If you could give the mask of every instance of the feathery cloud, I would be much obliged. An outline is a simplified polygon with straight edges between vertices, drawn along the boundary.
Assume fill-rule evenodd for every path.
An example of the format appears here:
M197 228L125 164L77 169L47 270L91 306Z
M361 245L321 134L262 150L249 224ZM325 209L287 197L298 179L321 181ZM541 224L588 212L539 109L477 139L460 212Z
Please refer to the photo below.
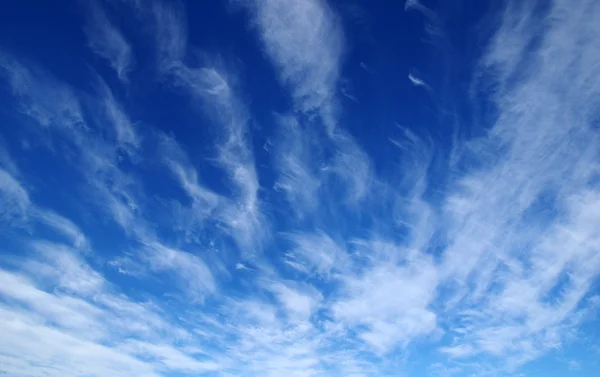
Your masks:
M479 314L468 321L467 331L455 334L457 345L452 352L474 349L505 359L510 367L515 367L559 346L569 330L578 323L579 304L588 292L598 272L597 237L587 225L597 204L597 187L591 183L598 170L596 146L598 134L591 127L590 109L599 88L588 81L598 69L594 62L597 55L580 42L583 35L600 35L589 10L599 8L587 1L574 8L559 1L550 7L547 27L533 51L514 49L513 41L533 39L526 31L538 26L536 18L527 4L517 7L514 3L509 6L502 24L484 58L480 76L499 84L493 98L500 114L487 137L468 142L469 149L461 157L468 162L477 159L482 163L456 182L456 188L446 199L445 216L449 241L440 270L445 280L460 286L450 303L452 307L472 308ZM563 80L564 72L569 72L569 80ZM561 22L554 17L560 13Z
M298 216L302 216L315 210L319 203L319 190L321 178L315 168L315 153L320 153L312 138L313 134L309 128L303 128L293 116L281 116L278 122L279 128L278 137L274 140L273 157L279 176L274 186L275 190L283 192Z
M0 218L4 221L11 221L16 220L25 216L30 203L29 195L19 182L10 174L6 171L0 168L0 201L2 209L0 212Z
M250 1L248 7L253 16L255 25L261 37L265 51L278 70L278 75L281 82L290 88L292 96L299 110L305 112L322 111L331 106L330 102L335 93L339 72L339 66L344 40L339 21L327 4L320 0L299 1L295 0L285 4L274 0Z
M126 81L128 80L128 76L134 65L133 56L130 45L125 39L119 30L109 19L105 11L99 3L92 1L87 4L88 22L85 29L90 49L100 57L107 61L120 79Z
M0 213L3 256L0 260L0 372L18 376L161 376L180 375L301 377L395 375L414 370L446 376L519 373L521 365L577 342L580 328L597 320L600 265L600 219L598 106L600 71L598 49L600 4L591 0L557 0L540 10L533 2L510 2L498 19L497 29L473 63L471 97L454 99L464 107L493 109L476 122L457 115L457 126L472 130L447 138L433 126L397 126L372 105L368 86L356 85L361 103L340 100L353 72L345 69L346 36L343 19L324 1L242 1L259 44L235 45L227 56L240 53L236 64L202 44L195 23L198 19L179 2L126 0L134 27L119 24L94 3L99 13L90 15L86 29L91 49L111 65L122 80L106 80L90 68L91 87L72 82L77 76L57 77L37 64L1 51L0 76L13 100L14 120L28 130L5 128L0 143ZM275 78L290 99L274 110L264 98L248 99L246 83L261 82L268 69L249 79L260 57L261 52L273 66ZM411 108L419 99L398 96L406 124L422 124ZM433 25L439 25L438 10L409 0L403 7L421 12ZM155 67L132 75L134 48ZM118 30L138 31L148 44L131 47ZM361 122L346 115L363 114L377 126L356 140ZM427 84L412 73L408 79L434 96L435 76L427 74ZM131 109L146 109L138 122ZM44 141L27 148L29 137ZM348 105L361 107L359 112L348 112ZM192 53L203 48L202 59Z

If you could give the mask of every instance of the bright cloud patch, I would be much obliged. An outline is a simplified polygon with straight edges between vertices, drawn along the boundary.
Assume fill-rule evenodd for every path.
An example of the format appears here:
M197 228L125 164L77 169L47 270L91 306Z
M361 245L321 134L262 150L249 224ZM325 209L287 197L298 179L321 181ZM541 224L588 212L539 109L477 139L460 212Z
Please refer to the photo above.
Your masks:
M318 0L204 2L136 1L77 2L60 10L51 2L33 10L19 4L0 15L0 124L0 374L11 376L270 376L486 376L591 375L599 369L600 179L600 3L591 0L517 1L466 8L465 2L451 1L437 7L414 0L382 7L366 2L329 2Z

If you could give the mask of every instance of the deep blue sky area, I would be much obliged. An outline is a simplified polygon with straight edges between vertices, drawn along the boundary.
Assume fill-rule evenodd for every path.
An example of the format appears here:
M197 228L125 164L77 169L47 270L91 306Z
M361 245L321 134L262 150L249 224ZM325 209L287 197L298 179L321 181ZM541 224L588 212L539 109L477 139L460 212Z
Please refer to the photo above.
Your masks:
M365 377L369 376L512 377L595 376L599 368L600 172L598 120L600 91L600 3L594 0L510 1L223 0L193 1L143 0L22 0L0 4L0 374L18 377L186 377Z

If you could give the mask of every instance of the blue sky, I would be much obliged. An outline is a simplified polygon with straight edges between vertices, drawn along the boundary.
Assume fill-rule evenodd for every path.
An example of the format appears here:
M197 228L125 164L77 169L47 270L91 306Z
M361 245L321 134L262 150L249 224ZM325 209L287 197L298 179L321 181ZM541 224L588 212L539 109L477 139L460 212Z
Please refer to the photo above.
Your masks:
M3 3L0 20L0 375L58 377L259 376L263 377L456 376L595 376L600 367L600 288L600 131L600 3L593 0L515 1L261 0L201 1L135 0L45 1L28 0Z

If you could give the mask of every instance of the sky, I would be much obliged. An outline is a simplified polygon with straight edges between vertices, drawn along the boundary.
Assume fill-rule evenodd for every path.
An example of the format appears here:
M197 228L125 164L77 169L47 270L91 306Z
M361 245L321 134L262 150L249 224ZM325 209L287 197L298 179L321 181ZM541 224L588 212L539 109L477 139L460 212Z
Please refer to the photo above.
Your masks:
M194 1L159 0L3 1L0 11L0 375L15 377L350 377L599 376L600 347L600 2L593 0L216 0Z

